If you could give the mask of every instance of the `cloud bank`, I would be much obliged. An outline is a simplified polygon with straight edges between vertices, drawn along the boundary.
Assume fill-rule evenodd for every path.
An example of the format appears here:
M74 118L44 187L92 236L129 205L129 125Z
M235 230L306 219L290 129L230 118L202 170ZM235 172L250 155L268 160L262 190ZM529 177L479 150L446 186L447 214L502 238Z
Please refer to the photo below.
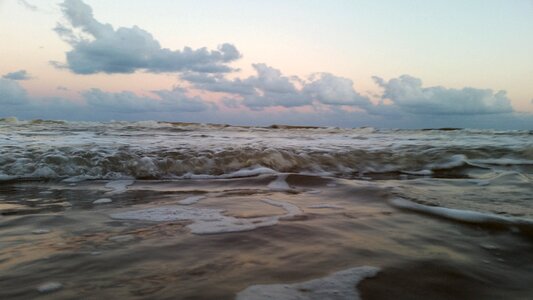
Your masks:
M4 117L12 115L33 118L50 118L87 120L104 119L129 119L142 118L146 115L157 118L157 113L164 113L168 115L176 115L216 110L216 106L196 96L189 96L183 88L175 88L168 90L160 90L152 91L153 97L143 96L127 91L113 93L94 88L81 92L82 102L76 102L66 98L58 97L50 97L44 98L30 97L25 89L16 80L0 79L0 116ZM127 117L131 114L135 117Z
M206 48L194 49L186 47L182 50L173 50L162 48L159 42L148 32L136 26L129 28L121 27L114 29L112 25L102 23L94 18L92 8L80 0L65 0L60 6L67 21L67 24L58 23L54 30L66 42L73 48L66 53L66 63L51 62L53 65L65 68L77 74L111 73L132 73L139 70L156 73L165 72L193 71L203 73L220 73L229 72L234 70L227 65L242 56L233 44L225 43L219 46L217 50L210 50Z
M533 115L516 113L457 115L433 114L409 114L396 109L397 115L387 115L383 113L385 108L391 106L400 109L394 105L375 105L368 107L377 110L379 114L366 111L351 111L343 110L343 106L331 106L331 110L315 110L311 112L303 112L294 107L273 111L245 110L239 101L237 109L222 109L198 97L190 97L183 88L153 91L153 96L142 96L127 91L115 93L103 91L99 89L90 89L81 93L83 101L75 102L66 98L39 98L30 96L17 80L0 79L0 117L15 116L22 119L54 119L103 121L116 120L154 120L194 122L208 122L250 125L260 125L281 124L353 127L364 126L371 126L383 128L408 128L451 127L511 129L523 129L530 130L533 123Z

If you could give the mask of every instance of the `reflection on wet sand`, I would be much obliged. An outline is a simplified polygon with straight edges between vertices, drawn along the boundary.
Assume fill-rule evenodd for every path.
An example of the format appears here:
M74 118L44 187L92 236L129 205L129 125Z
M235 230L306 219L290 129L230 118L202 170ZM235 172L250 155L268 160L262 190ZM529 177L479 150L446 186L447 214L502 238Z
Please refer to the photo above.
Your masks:
M251 286L288 285L313 290L297 284L320 279L345 270L366 266L381 269L375 277L361 281L358 286L363 299L453 299L523 299L533 296L530 283L533 273L533 242L529 236L507 228L485 228L419 214L391 206L389 200L398 195L387 184L291 174L283 177L273 175L236 179L153 181L137 181L110 195L107 181L80 182L74 185L42 182L21 182L4 184L2 188L14 190L8 196L12 205L0 219L0 299L94 299L98 298L167 299L232 299ZM184 208L193 215L199 212L218 211L216 215L200 216L202 222L218 226L221 220L229 220L241 230L195 233L196 218L180 215ZM146 215L165 207L174 208L161 218L127 218L132 211ZM49 292L39 292L37 287L50 282L60 283L62 287ZM93 201L108 197L113 201L102 206ZM68 202L71 206L46 206L57 201ZM350 286L355 293L356 275ZM249 227L255 223L269 225ZM27 208L39 207L38 212ZM23 199L42 199L30 202Z

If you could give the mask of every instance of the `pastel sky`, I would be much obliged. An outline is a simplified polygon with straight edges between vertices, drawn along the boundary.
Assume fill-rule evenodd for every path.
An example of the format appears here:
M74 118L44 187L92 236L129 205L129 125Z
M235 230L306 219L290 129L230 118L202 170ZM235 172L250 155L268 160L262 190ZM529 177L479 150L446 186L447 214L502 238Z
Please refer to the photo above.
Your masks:
M75 0L55 1L35 0L0 0L0 117L14 116L20 119L111 120L156 120L206 122L253 125L288 124L352 127L362 126L412 128L443 127L462 127L508 129L533 129L533 0L441 0L321 1L301 0L281 1L227 0L177 1Z

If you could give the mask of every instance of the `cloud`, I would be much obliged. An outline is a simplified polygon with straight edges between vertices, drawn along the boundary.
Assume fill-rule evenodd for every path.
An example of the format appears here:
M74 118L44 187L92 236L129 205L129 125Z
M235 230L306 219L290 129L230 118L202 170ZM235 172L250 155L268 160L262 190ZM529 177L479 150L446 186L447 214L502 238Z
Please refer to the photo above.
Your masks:
M273 106L292 107L311 105L315 102L333 106L342 105L365 107L371 105L369 99L356 92L353 87L353 81L327 73L316 74L307 82L296 76L286 76L279 70L264 64L252 64L256 74L244 79L237 78L230 80L221 74L209 74L187 73L181 75L181 79L188 81L197 89L207 91L232 94L239 98L225 98L224 103L231 107L235 107L237 102L251 109L260 109Z
M68 24L58 24L54 29L59 36L73 48L66 53L66 63L51 62L54 66L66 68L77 74L112 73L132 73L138 70L142 70L154 73L192 71L202 73L221 73L234 71L228 64L240 58L241 54L233 44L225 43L219 46L217 50L210 50L206 48L194 49L186 47L182 50L173 50L162 48L159 42L148 32L136 26L130 28L120 27L115 30L112 25L102 23L94 18L92 8L80 0L65 0L60 6Z
M252 65L258 76L252 76L246 79L245 83L252 86L255 91L253 94L248 94L242 95L243 99L242 103L249 108L260 108L272 106L278 106L291 107L302 106L311 104L311 99L304 94L301 90L297 89L294 83L289 77L283 75L280 70L270 67L265 64L254 64Z
M0 117L15 116L21 119L57 119L98 121L121 120L177 120L185 122L212 122L247 125L267 125L275 123L280 124L332 126L350 127L371 126L382 128L407 128L450 127L476 128L519 129L530 130L533 123L533 114L521 113L462 115L448 115L414 114L402 112L400 108L394 105L378 105L369 107L379 110L380 114L373 114L363 111L348 111L341 108L345 106L333 106L326 110L316 110L312 113L293 108L278 110L271 110L267 113L253 109L248 111L236 108L242 106L242 99L237 101L233 98L222 98L226 105L235 109L217 110L215 106L197 97L188 96L185 90L178 88L166 90L153 91L153 96L141 96L127 91L116 93L107 92L97 89L91 89L82 93L82 101L77 102L61 97L38 98L29 96L19 82L0 78ZM397 114L391 116L382 114L384 109L391 106L397 109Z
M320 73L317 78L316 78L304 87L304 92L320 102L324 104L335 105L354 105L364 107L371 105L368 97L363 96L354 90L353 85L353 81L347 78L339 77L329 73Z
M27 72L26 70L18 70L20 71L11 72L3 75L2 78L12 80L26 80L31 79L31 77Z
M187 95L186 91L180 88L152 91L155 96L151 97L140 96L134 93L126 91L116 93L106 92L99 89L90 89L81 93L82 101L73 101L67 98L59 97L51 97L41 98L28 96L27 92L17 81L0 78L0 117L11 116L11 115L23 118L67 119L76 120L145 119L159 118L164 115L171 119L185 114L216 111L216 106L204 101L199 97L192 97Z
M28 98L26 90L16 81L2 78L0 78L0 106L7 105L11 106L14 105L23 105L28 103Z
M165 109L166 112L171 112L175 111L184 112L199 112L217 108L215 106L211 105L198 96L190 97L186 95L186 90L181 88L174 88L171 90L159 90L153 91L161 100L166 106Z
M408 75L403 75L398 78L394 78L386 81L378 77L372 77L376 83L383 88L382 105L371 109L375 113L395 111L399 112L406 112L414 114L441 115L475 115L509 113L514 111L507 96L505 91L494 92L489 89L479 89L468 87L460 89L445 88L440 86L430 87L422 87L422 80ZM392 105L385 105L383 101L387 99L392 101Z
M118 113L136 113L159 112L197 112L206 110L210 107L200 97L188 97L183 89L177 88L170 90L162 90L154 91L158 98L139 96L131 92L125 91L117 93L110 93L102 91L99 89L91 89L82 93L84 99L88 105L97 110Z
M37 6L30 4L28 1L24 0L18 0L17 3L22 6L29 10L33 11L37 11L39 10Z
M253 95L257 93L253 85L247 80L242 80L238 78L231 80L226 79L223 75L219 74L214 74L196 73L188 72L181 75L180 74L180 78L189 82L193 84L196 89L204 91L217 92L221 92L230 94L247 95Z
M235 95L240 98L225 98L224 102L229 104L234 107L237 102L252 109L261 109L265 107L278 106L291 107L307 105L311 104L311 99L295 86L294 79L283 75L280 70L271 67L261 63L252 65L256 73L256 75L241 79L238 78L230 80L219 74L212 75L193 73L188 73L181 76L181 78L193 84L194 87L200 90L215 92L222 92Z

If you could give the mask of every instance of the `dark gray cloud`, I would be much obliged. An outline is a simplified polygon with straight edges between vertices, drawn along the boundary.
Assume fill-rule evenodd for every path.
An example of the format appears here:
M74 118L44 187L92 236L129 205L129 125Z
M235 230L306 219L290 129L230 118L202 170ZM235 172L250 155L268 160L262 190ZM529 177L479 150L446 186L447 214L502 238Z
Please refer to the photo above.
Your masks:
M2 110L1 107L5 105L23 105L28 103L28 96L26 91L17 81L1 78L0 79L0 111Z
M68 24L58 24L54 29L62 39L73 48L66 53L66 63L51 62L54 66L66 68L77 74L112 73L132 73L138 70L157 73L162 72L170 72L193 71L201 73L220 73L229 72L233 70L228 64L240 58L241 55L235 46L227 43L223 44L216 50L210 50L206 48L194 49L187 47L181 50L173 50L162 48L159 42L148 32L136 26L129 28L121 27L114 29L112 25L102 23L94 18L92 8L80 0L66 0L60 5Z
M197 112L207 110L210 106L199 97L191 97L187 96L184 90L179 88L175 88L171 90L162 90L154 91L158 98L139 96L131 92L123 91L125 92L113 93L105 92L98 89L93 89L83 92L82 95L88 105L95 109L109 112L120 113L135 113L158 112Z
M414 114L443 115L474 115L508 113L513 112L513 109L507 96L505 91L494 92L489 89L479 89L468 87L460 89L445 88L440 86L430 87L422 87L422 80L408 75L403 75L398 78L394 78L386 81L378 77L373 77L375 81L383 90L382 100L389 99L394 104L390 105L382 105L372 108L372 112L379 113L406 112Z
M252 109L260 109L273 106L293 107L311 105L316 102L328 105L344 105L365 107L371 105L369 99L356 92L353 87L353 82L349 79L326 73L316 74L307 82L295 76L286 76L279 70L264 64L253 64L256 75L243 79L238 78L230 80L221 74L212 75L208 74L189 73L183 74L181 78L193 84L196 89L214 92L222 92L234 95L239 98L225 98L224 102L233 108L238 103Z
M26 70L18 70L20 71L11 72L3 75L2 78L12 80L26 80L31 79L31 77L27 72Z

